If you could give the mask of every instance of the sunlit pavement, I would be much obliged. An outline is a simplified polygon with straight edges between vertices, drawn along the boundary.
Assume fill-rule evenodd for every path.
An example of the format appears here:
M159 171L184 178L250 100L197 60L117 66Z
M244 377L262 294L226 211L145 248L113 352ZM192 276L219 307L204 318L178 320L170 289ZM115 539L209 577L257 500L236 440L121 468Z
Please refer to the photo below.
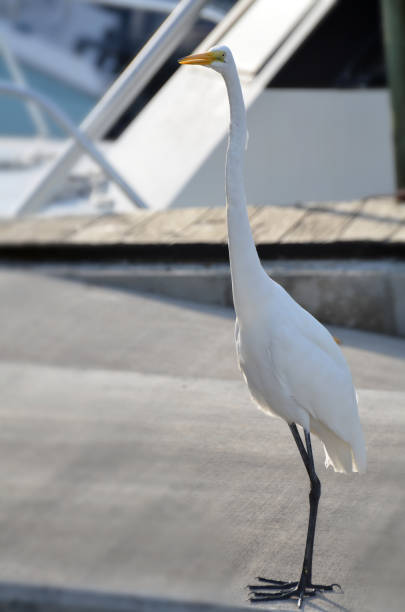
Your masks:
M300 572L306 532L308 481L298 453L285 422L268 418L253 406L236 365L233 341L233 314L229 310L159 299L9 270L0 271L2 331L0 335L0 484L1 488L0 581L23 587L37 585L137 597L132 609L202 610L199 603L207 601L230 610L249 609L245 587L256 575L295 580ZM322 445L314 440L319 475L323 484L314 563L314 581L340 583L345 593L324 595L306 602L307 610L402 611L405 552L405 340L343 329L333 329L350 363L360 398L360 411L368 446L369 470L365 476L343 476L324 469ZM295 610L294 601L262 606L270 610ZM63 598L65 591L55 591L53 604Z

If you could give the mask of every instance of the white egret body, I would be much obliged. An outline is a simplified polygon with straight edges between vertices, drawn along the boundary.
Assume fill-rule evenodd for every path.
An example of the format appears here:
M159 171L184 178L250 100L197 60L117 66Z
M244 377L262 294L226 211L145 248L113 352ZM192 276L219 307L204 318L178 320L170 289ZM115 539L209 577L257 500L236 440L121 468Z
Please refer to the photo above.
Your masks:
M310 437L310 431L322 440L325 450L327 468L330 464L337 472L365 471L366 466L366 451L358 413L357 401L350 371L341 351L328 331L311 315L294 301L284 289L267 275L260 263L249 223L243 177L243 162L246 140L246 114L240 82L233 57L228 47L215 47L208 52L183 58L179 63L204 65L212 68L223 76L228 93L230 108L230 129L226 165L226 190L228 237L234 305L236 313L236 346L241 370L254 400L265 412L281 417L288 423L293 434L311 481L310 516L304 564L300 581L291 583L262 579L266 585L253 586L253 602L296 596L300 607L304 595L312 595L318 590L331 590L334 585L312 585L312 554L317 508L320 495L320 484L314 469ZM302 425L306 443L305 449L295 424ZM264 589L277 591L270 594Z

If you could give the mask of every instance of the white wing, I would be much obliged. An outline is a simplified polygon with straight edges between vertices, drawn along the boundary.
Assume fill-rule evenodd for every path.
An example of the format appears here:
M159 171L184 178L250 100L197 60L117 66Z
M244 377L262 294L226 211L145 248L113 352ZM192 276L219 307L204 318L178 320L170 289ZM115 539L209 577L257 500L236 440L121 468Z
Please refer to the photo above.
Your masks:
M286 393L315 419L325 425L345 441L351 444L354 434L359 428L357 401L350 370L339 347L326 329L311 315L297 304L283 289L279 294L281 315L278 319L277 331L274 333L274 320L272 325L273 333L269 334L269 350L271 354L271 362L277 371L277 376Z

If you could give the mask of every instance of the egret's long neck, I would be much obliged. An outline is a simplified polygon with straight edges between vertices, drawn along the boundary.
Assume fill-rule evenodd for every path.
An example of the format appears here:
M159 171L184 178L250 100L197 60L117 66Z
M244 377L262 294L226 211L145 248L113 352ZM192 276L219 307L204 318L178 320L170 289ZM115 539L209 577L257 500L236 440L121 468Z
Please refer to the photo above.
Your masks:
M230 110L230 127L228 147L226 162L226 189L228 238L234 303L237 314L242 309L249 306L253 300L257 299L257 292L260 288L265 274L259 260L252 234L247 211L243 172L243 161L246 144L246 112L240 83L235 66L234 71L224 76L229 98Z

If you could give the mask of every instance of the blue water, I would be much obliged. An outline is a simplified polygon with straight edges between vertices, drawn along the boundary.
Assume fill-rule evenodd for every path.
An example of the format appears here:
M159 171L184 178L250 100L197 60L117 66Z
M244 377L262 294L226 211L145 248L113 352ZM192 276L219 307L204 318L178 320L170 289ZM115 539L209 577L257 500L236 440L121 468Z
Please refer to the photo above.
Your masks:
M83 93L55 78L44 74L33 68L21 65L28 86L48 97L60 108L78 125L97 101L96 97ZM0 135L30 136L37 133L23 102L17 99L6 96L0 94ZM51 134L57 136L64 136L63 132L47 116L46 118ZM10 76L2 59L0 57L0 79L10 80Z

